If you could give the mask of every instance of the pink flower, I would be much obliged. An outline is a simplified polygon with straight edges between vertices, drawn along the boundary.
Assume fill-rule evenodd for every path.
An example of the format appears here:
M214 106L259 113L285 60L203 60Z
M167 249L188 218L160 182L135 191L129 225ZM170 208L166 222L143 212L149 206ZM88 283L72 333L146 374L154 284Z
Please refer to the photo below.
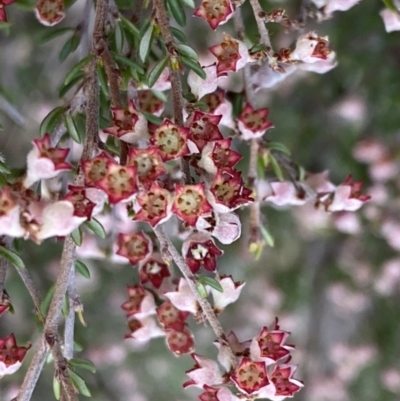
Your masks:
M241 234L241 222L239 217L234 213L225 213L221 214L216 214L216 224L214 228L210 234L219 240L222 244L230 244L240 238Z
M251 105L247 103L238 118L238 126L242 136L242 139L247 140L259 138L263 136L266 131L274 127L273 123L269 122L268 119L269 108L253 109Z
M18 205L16 197L12 193L10 187L0 188L0 235L7 235L15 238L24 236L25 230L21 225L21 207Z
M178 287L177 291L173 292L168 292L164 294L171 302L176 308L182 311L187 311L196 316L199 310L199 306L197 301L187 282L184 278L180 278Z
M14 334L10 334L7 338L0 338L0 379L6 375L10 375L16 372L20 367L25 356L27 351L29 350L31 346L29 343L25 346L18 346L15 338Z
M70 170L72 166L65 161L70 149L64 149L52 148L50 144L50 138L49 134L45 134L43 138L33 140L34 148L27 154L27 175L24 182L24 187L29 188L34 183L39 180L52 178L58 175L61 171Z
M211 93L215 91L218 87L217 74L217 63L210 64L212 65L202 67L204 72L206 73L206 77L204 80L197 74L191 69L188 75L187 82L190 88L192 93L199 99L206 95Z
M269 399L273 401L281 401L287 397L293 397L294 393L298 392L305 385L300 381L293 378L293 376L297 368L296 366L292 365L286 365L276 365L273 370L269 375L270 381L274 384L275 394L271 397L270 395Z
M149 316L156 313L156 306L155 302L154 297L150 291L145 290L143 286L139 285L132 286L127 286L128 293L129 299L121 305L121 308L126 311L126 315L128 318L134 316L138 319Z
M291 52L290 59L294 61L300 61L304 63L315 63L320 60L327 60L329 55L332 51L329 47L328 37L319 37L314 31L309 33L301 36L297 39L296 48Z
M153 254L151 258L141 261L139 267L139 272L141 283L145 284L149 281L155 288L159 289L161 286L165 278L170 277L170 272L167 264L163 262L161 257L157 254Z
M172 330L181 332L184 331L186 324L186 320L189 315L189 312L180 310L173 305L171 301L164 301L156 310L158 319L162 327L166 330Z
M387 9L383 9L380 13L384 23L386 32L400 31L400 11L394 11Z
M65 16L64 1L62 0L39 0L35 7L35 14L39 22L46 26L53 26L57 24L63 20Z
M194 350L194 337L192 333L188 328L184 328L182 331L178 331L172 330L168 331L166 337L166 343L169 349L177 356L179 356L192 353Z
M239 297L242 290L245 284L244 282L234 282L231 276L220 276L222 277L218 280L223 290L223 292L218 291L212 288L210 290L213 296L213 300L214 312L218 313L222 312L226 307L228 305L235 302Z
M234 8L230 0L212 0L214 1L206 0L202 0L200 7L195 10L194 15L203 19L208 23L210 27L214 30L219 26L225 23L232 17L234 12Z
M146 342L153 338L160 337L165 335L165 331L160 328L156 323L155 319L149 315L149 317L133 318L128 321L128 326L131 333L124 336L127 339L132 338L138 341L142 342Z
M153 244L149 236L147 236L143 231L140 232L129 234L120 233L118 236L118 249L116 254L124 257L128 259L131 264L134 265L143 260L147 258L152 252L153 248Z
M273 204L277 206L302 205L306 203L306 198L304 190L301 189L301 187L296 187L292 182L288 181L280 181L278 182L271 182L270 184L272 188L273 194L271 195L267 195L264 200Z
M210 359L205 358L197 354L192 354L192 358L196 361L194 368L186 372L187 376L189 376L190 380L184 383L183 386L184 388L188 387L193 386L201 388L206 385L211 386L220 384L224 383L224 379L219 369L218 364L214 361Z
M269 382L267 375L266 367L264 362L255 362L248 358L244 357L236 368L231 377L231 379L235 384L238 389L242 392L249 395L255 393L257 393L265 387L268 386Z

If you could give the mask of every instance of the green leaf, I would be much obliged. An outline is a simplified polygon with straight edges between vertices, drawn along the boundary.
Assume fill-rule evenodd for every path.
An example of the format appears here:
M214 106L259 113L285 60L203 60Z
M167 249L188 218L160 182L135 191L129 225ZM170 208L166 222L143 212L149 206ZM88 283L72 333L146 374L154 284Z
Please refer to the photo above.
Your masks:
M147 112L141 111L141 112L145 117L148 121L158 126L162 124L163 120L163 119L152 114Z
M73 119L70 113L66 113L65 117L65 121L68 132L72 139L77 143L81 144L82 142L82 140L79 135L78 131L76 127Z
M80 226L71 233L71 237L76 246L78 246L78 247L82 245L82 232Z
M180 0L183 4L184 5L193 9L195 8L195 4L194 0Z
M181 44L177 44L176 47L179 53L184 56L194 60L197 61L198 61L198 56L194 49L193 50L190 46L183 44L179 43Z
M62 309L62 313L65 318L69 315L70 311L70 304L68 295L65 295L63 304Z
M122 16L120 16L121 22L125 29L130 32L133 36L139 39L140 39L140 32L138 28L129 20Z
M80 344L75 341L74 340L73 348L75 352L80 352L84 349L83 348Z
M40 305L40 309L41 313L45 316L47 313L49 309L50 304L55 290L55 286L54 285L50 287L50 288L43 299Z
M102 225L99 221L92 217L93 218L89 221L87 221L84 223L86 226L88 228L101 238L106 238L106 233L103 226Z
M167 65L169 60L169 56L166 56L165 58L158 62L150 72L148 76L148 86L151 88L155 83Z
M275 158L270 152L268 155L268 160L270 161L271 165L272 168L276 176L280 181L284 181L284 178L282 170L279 164Z
M94 56L90 55L88 56L87 56L78 62L70 71L66 76L64 80L64 85L67 85L83 68L84 67L94 58L92 57Z
M186 15L184 10L179 0L167 0L167 7L175 20L181 27L185 27L186 25Z
M196 284L196 288L198 292L202 298L207 298L208 294L206 289L204 285L202 283L198 282Z
M3 161L0 161L0 172L7 175L10 174L11 174L11 170L7 167Z
M103 66L101 66L98 62L97 67L97 71L100 84L100 87L104 95L107 97L109 96L109 89L107 79L107 77Z
M76 270L84 277L88 279L90 279L90 272L88 268L82 261L78 260L76 260L75 265Z
M59 28L50 30L50 32L47 28L39 37L39 44L44 44L54 39L55 38L60 36L68 32L70 32L74 30L74 28L69 27L65 27L63 28Z
M174 27L170 27L172 35L181 42L185 43L187 42L187 38L185 34L180 30Z
M300 182L304 181L306 175L306 171L303 166L298 166L298 177L300 178L298 178Z
M68 369L68 372L73 385L79 393L87 397L91 397L91 394L85 382L80 376L70 369Z
M5 258L11 263L15 265L17 268L24 269L25 267L23 260L21 259L19 255L3 246L0 245L0 255L1 255Z
M393 1L394 0L382 0L385 5L389 10L393 11L398 12L398 10Z
M202 102L197 102L192 105L196 108L200 109L207 112L208 110L209 112L209 107L206 103Z
M8 182L6 178L3 174L0 173L0 187L4 187L8 185Z
M264 50L266 50L266 46L263 44L257 44L253 46L249 51L250 53L254 53Z
M220 283L215 279L211 277L205 276L199 276L198 279L199 282L205 286L206 285L220 292L223 292L223 289Z
M65 110L65 108L61 106L52 110L44 119L41 124L40 129L40 134L42 137L45 133L49 133L52 132L61 119L62 116Z
M123 47L124 43L124 36L122 28L120 24L120 23L117 22L115 25L114 39L115 41L115 47L118 53L122 52Z
M59 380L57 380L54 376L53 381L53 392L56 399L57 400L59 400L61 395L61 384Z
M136 71L141 74L144 74L145 71L144 70L141 66L132 60L128 58L118 54L115 54L114 57L115 60L125 65L126 66L133 68Z
M279 142L271 142L267 144L268 148L272 150L276 150L289 156L291 154L289 149L283 144Z
M147 30L142 38L140 42L139 51L139 55L142 62L145 62L149 53L151 47L152 41L153 36L154 26L153 24L150 24Z
M184 65L185 65L190 69L192 70L199 76L204 80L206 79L206 74L203 69L198 62L194 60L181 55L180 59Z
M60 87L58 91L58 97L60 98L64 97L67 92L74 86L79 82L85 77L85 73L83 71L79 71L76 76L66 85L63 83Z
M274 247L274 239L270 233L267 229L266 227L262 226L260 228L262 236L266 244L271 247Z
M90 360L77 358L74 358L70 360L69 359L68 363L76 367L80 367L80 368L88 370L94 373L96 372L96 368L95 366Z
M67 41L64 45L60 52L59 57L59 59L62 63L67 58L69 54L75 51L79 45L80 41L80 33L76 31Z
M2 125L0 123L0 131L3 131L4 129Z

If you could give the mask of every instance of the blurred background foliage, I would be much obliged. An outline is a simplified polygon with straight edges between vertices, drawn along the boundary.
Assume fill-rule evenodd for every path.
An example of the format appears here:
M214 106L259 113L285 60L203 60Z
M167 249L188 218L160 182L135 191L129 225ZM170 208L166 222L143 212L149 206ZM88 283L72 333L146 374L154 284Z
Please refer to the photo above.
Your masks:
M296 401L394 401L400 398L400 291L398 280L390 292L381 291L377 285L385 263L398 257L398 251L381 234L382 215L396 216L400 205L398 176L382 183L390 198L386 205L374 205L374 199L356 214L358 229L341 229L334 216L324 217L305 206L290 210L279 210L263 205L263 214L275 241L275 247L266 249L256 263L247 252L246 229L241 239L229 247L224 247L225 255L219 259L219 271L246 282L241 298L220 316L226 331L234 330L241 340L250 339L278 315L282 329L292 331L291 342L297 346L293 362L299 365L298 377L305 381L305 389L295 396ZM270 139L281 142L291 150L293 160L312 173L329 169L331 180L338 185L349 174L365 182L367 191L376 184L370 175L368 167L355 159L353 152L357 144L365 138L377 138L387 146L392 160L398 163L400 138L400 33L386 34L379 12L384 4L363 0L358 5L319 24L310 21L306 28L329 38L338 60L338 66L326 74L302 73L261 94L276 128L267 134ZM91 280L78 276L78 287L85 306L86 328L76 324L76 341L84 349L76 355L91 359L99 369L95 375L88 373L83 374L96 401L118 401L191 400L197 397L196 390L183 390L184 372L194 364L188 355L177 359L167 351L163 339L156 339L144 345L123 338L127 331L125 316L119 305L126 299L125 286L132 283L137 274L132 267L104 261L88 261ZM12 167L23 168L31 140L38 136L40 123L47 113L70 98L73 90L60 100L56 95L65 75L79 59L79 50L60 63L59 53L68 36L61 36L41 45L40 38L49 29L39 24L32 11L33 1L19 0L7 9L11 29L0 32L0 91L2 102L12 105L13 111L0 110L0 150ZM1 319L0 337L14 331L19 342L38 340L38 332L31 312L33 305L18 275L12 270L8 272L7 288L16 312ZM22 256L44 295L49 290L56 276L62 244L49 240L39 246L29 242L23 245ZM201 52L218 41L203 20L190 18L191 12L187 9L187 28L182 28L194 48ZM196 352L209 357L216 356L211 329L190 321L196 337ZM32 349L18 373L0 381L0 399L7 401L14 396L32 355ZM52 364L47 364L33 396L33 401L52 400ZM293 44L299 32L285 33L282 27L270 24L271 38L276 50ZM299 13L299 1L262 1L265 10L283 6L291 17ZM69 9L61 27L75 27L85 5L79 0ZM251 42L257 42L256 24L246 2L244 8L246 32ZM216 32L234 32L231 21ZM119 3L126 10L133 8L130 0ZM241 152L247 153L246 145L236 143ZM244 209L241 213L245 225L247 213ZM395 269L399 281L400 262ZM374 207L379 210L378 217L372 213Z

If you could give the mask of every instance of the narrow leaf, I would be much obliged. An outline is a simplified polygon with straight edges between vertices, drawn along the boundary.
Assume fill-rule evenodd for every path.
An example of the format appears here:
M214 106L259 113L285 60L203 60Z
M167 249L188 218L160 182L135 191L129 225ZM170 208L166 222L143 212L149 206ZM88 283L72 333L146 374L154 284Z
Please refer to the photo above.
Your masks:
M276 150L289 156L290 156L290 150L283 144L279 142L272 142L268 143L268 148L272 150Z
M106 233L103 226L102 225L99 221L92 217L93 218L89 221L85 222L85 224L87 227L88 228L101 238L103 238L103 240L106 236Z
M187 42L187 38L185 34L180 30L174 27L170 27L172 35L181 42L185 43Z
M82 232L80 226L71 233L71 237L76 246L78 246L78 247L82 245Z
M79 71L77 74L67 85L63 83L60 87L58 91L58 97L60 98L64 97L67 92L75 85L79 82L85 77L85 73L83 71Z
M79 393L87 397L91 397L91 394L84 380L77 374L73 371L69 369L68 368L68 372L71 380L74 386Z
M114 58L116 61L121 63L132 68L136 71L140 73L140 74L144 74L145 71L144 70L140 65L136 63L132 60L128 58L118 54L116 54L115 53Z
M206 289L204 285L202 283L198 282L196 284L196 288L198 292L202 298L207 298L208 294Z
M212 288L220 292L223 292L223 289L220 283L215 279L211 277L205 276L199 276L197 280L201 282L201 284L210 286Z
M88 370L94 373L96 372L96 368L95 366L90 360L77 358L74 358L68 361L71 365L72 365L76 367L80 367L80 368Z
M284 178L282 170L279 164L275 158L270 152L268 155L268 158L271 164L271 166L276 176L280 181L284 181Z
M155 83L161 74L168 64L169 56L167 56L156 64L152 70L150 72L148 76L148 86L151 88Z
M85 66L94 58L92 57L94 56L90 55L84 58L75 65L66 76L64 80L64 85L67 85L83 68Z
M184 5L193 9L195 8L195 4L194 0L180 0L183 4Z
M81 139L78 132L73 119L71 115L68 113L66 113L65 117L65 121L68 132L71 137L75 142L79 144L82 143Z
M145 62L147 58L152 42L153 33L154 29L154 25L150 24L142 39L141 40L139 48L139 55L142 62Z
M183 44L179 43L181 44L177 44L176 47L179 53L184 56L189 58L190 59L194 59L192 60L198 61L198 56L194 49L193 50L190 46Z
M194 60L181 55L180 59L184 65L185 65L190 69L192 70L199 76L204 80L206 79L206 74L203 69L198 62Z
M55 288L54 284L48 291L45 296L40 305L40 309L41 313L45 316L47 313L53 296Z
M114 37L115 43L115 47L118 53L122 52L122 50L124 42L124 37L122 28L120 24L121 23L116 23L115 28Z
M65 108L60 106L52 110L44 119L41 124L40 129L40 135L42 136L47 132L52 132L60 120L63 113L64 113L65 109Z
M53 389L54 395L57 401L58 399L59 401L61 394L61 384L59 380L57 380L54 376L53 381Z
M24 269L25 267L24 263L18 254L0 245L0 255L1 255L18 268Z
M139 38L140 38L140 32L138 28L129 20L122 16L120 16L122 25L123 25L125 29L131 33L134 37Z
M260 227L261 233L266 244L271 247L274 247L274 239L268 230L263 226Z
M172 15L175 20L181 27L185 27L186 25L186 15L184 10L179 0L167 0L167 5Z
M76 260L75 265L76 270L84 277L88 279L90 279L90 272L88 268L82 261L78 260Z
M46 29L43 33L39 38L39 44L43 44L51 40L68 32L70 32L75 29L70 27L66 27L64 28L60 28L49 31Z
M162 124L163 120L162 118L158 117L153 114L147 112L141 111L141 113L145 116L148 121L158 126Z

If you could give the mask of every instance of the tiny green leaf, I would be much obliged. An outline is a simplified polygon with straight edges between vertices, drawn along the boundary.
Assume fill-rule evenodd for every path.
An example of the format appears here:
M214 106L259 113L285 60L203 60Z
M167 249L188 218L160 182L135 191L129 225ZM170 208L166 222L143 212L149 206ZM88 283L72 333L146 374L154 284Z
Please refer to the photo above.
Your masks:
M161 74L168 64L169 56L166 56L165 58L158 62L150 72L148 76L148 86L151 88L155 83Z
M181 27L185 27L186 25L186 15L184 10L179 0L167 0L167 7L175 20Z
M152 41L153 36L154 26L153 24L150 24L148 28L140 42L139 51L139 55L142 62L145 62L149 53L151 47Z
M87 56L78 62L70 71L66 76L64 80L64 85L66 85L75 78L75 76L94 58L92 57L94 56L90 55L88 56Z
M86 226L88 228L101 238L103 238L103 240L106 236L106 233L103 226L102 225L99 221L92 217L93 218L89 221L87 221L84 223Z
M23 260L21 259L19 255L3 246L0 245L0 254L10 262L16 266L17 268L24 269L25 267Z
M59 58L61 62L65 61L69 54L75 51L79 45L80 41L80 34L79 32L75 32L66 42L60 52L59 57Z
M215 279L211 277L205 276L199 276L198 279L199 282L204 285L207 285L216 290L220 292L223 292L223 289L220 283Z
M76 260L75 265L76 270L84 277L88 279L90 279L90 272L88 268L82 261L78 260Z
M190 59L194 59L192 60L198 61L198 56L194 49L193 50L190 46L180 43L176 45L176 47L179 53L184 56L189 58Z
M382 0L385 5L389 10L393 11L398 12L398 10L396 6L395 5L393 0Z
M74 28L68 27L63 27L65 28L61 28L50 30L50 32L47 28L39 38L39 44L44 44L51 40L68 32L70 32L75 29Z
M272 150L276 150L289 156L291 155L290 150L283 144L279 142L272 142L268 143L268 148Z
M54 376L53 381L53 389L54 395L57 401L58 399L59 401L61 394L61 384L59 380L57 380Z
M65 84L63 83L60 87L58 91L58 97L61 98L75 85L85 77L85 73L83 71L79 71L75 77L67 84Z
M91 397L91 394L85 382L80 376L70 369L68 369L68 372L71 380L74 386L79 393L87 397Z
M162 124L163 120L162 118L156 116L151 113L146 112L142 111L141 112L145 117L148 121L158 126Z
M192 70L199 76L204 80L206 79L206 74L203 69L198 62L190 58L184 57L186 56L181 55L180 59L184 65L185 65L190 69Z
M126 66L133 68L133 69L141 74L144 74L145 71L144 70L141 66L132 60L128 58L118 54L115 54L114 57L115 60L125 65Z
M271 247L274 247L274 239L270 233L267 229L266 227L262 226L260 227L261 233L266 244Z
M54 284L53 286L50 287L50 288L43 299L40 305L40 309L41 313L45 316L47 313L53 296L55 288Z
M52 110L44 119L41 124L40 129L40 134L42 137L45 133L50 132L52 132L60 120L65 110L65 108L60 106Z
M7 167L3 161L0 161L0 172L7 175L10 174L11 174L11 170Z
M206 289L204 285L202 283L198 282L196 284L196 288L198 292L202 298L207 298L208 294Z
M270 152L268 155L268 160L270 161L271 165L272 168L276 176L280 181L284 181L284 178L282 170L279 164L275 158Z
M187 42L187 38L185 34L180 30L174 27L170 27L172 35L181 42L185 43Z
M71 237L76 246L78 246L78 247L82 245L82 232L80 226L71 233Z
M183 4L184 5L193 9L195 8L195 4L194 0L180 0Z
M140 32L138 28L129 20L126 18L122 16L120 16L122 25L123 25L125 29L131 33L134 37L139 38L140 38Z
M69 359L68 363L76 367L80 367L80 368L88 370L94 373L96 372L96 368L95 366L90 360L77 358L74 358L70 360Z
M68 132L72 139L77 143L82 143L82 141L80 137L73 119L70 113L66 113L65 117L65 121Z
M124 43L124 36L122 28L120 24L120 23L117 22L115 25L114 39L115 41L115 47L118 53L120 53L122 50Z

